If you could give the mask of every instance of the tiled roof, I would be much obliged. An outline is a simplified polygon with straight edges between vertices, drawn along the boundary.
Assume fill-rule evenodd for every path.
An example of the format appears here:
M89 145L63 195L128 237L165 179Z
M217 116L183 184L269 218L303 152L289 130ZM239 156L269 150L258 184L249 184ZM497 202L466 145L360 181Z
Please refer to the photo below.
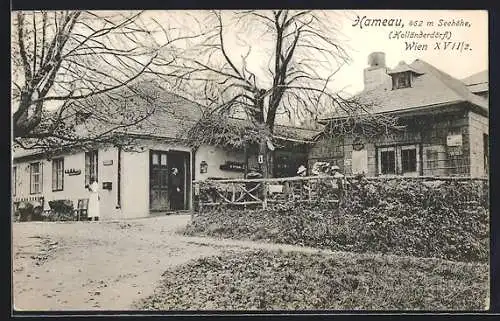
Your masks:
M462 82L468 87L471 92L476 93L487 91L489 90L489 79L488 70L484 70L484 71L476 73L466 78L462 79Z
M153 89L158 96L155 101L155 106L154 113L136 126L127 127L124 131L129 134L145 135L158 137L175 139L184 138L187 131L203 116L203 106L171 92L154 87L150 82L143 86L148 86L150 91ZM309 140L316 135L319 131L303 128L280 125L275 125L275 135L286 138ZM134 104L126 108L137 109L137 113L143 112L144 106L146 102L139 98L134 97ZM231 121L240 122L244 120L235 118L230 118ZM246 125L251 125L249 121Z
M308 141L312 141L316 135L322 132L319 130L308 129L304 128L287 126L281 125L275 125L274 131L274 135L279 138L281 137L290 139L291 140L295 139L299 140Z
M404 62L400 62L397 66L389 71L388 74L392 74L399 73L403 72L410 71L417 74L422 74L420 71L416 70Z
M320 130L310 129L301 127L287 126L288 125L275 124L273 134L275 138L308 142L313 141L314 137L320 133ZM252 123L248 120L240 118L230 118L230 122L238 126L252 127Z
M374 89L361 91L356 97L359 98L360 102L373 105L372 113L396 112L423 107L438 105L444 105L452 103L467 102L477 106L486 111L489 105L485 99L474 94L465 86L463 82L441 71L433 66L422 60L417 59L408 66L421 75L416 75L413 79L411 87L392 90L387 88L387 84L382 84ZM343 115L335 114L323 120L339 117Z
M203 106L167 90L157 83L144 81L136 85L138 90L147 93L147 95L155 97L153 101L149 102L138 94L128 93L129 97L118 98L120 99L127 100L126 111L136 116L143 115L145 116L148 111L152 114L136 125L126 127L119 132L130 134L145 135L164 138L180 138L195 122L201 118L203 110ZM108 125L106 124L99 124L99 120L95 118L85 122L87 127L97 125ZM104 105L105 102L99 102Z

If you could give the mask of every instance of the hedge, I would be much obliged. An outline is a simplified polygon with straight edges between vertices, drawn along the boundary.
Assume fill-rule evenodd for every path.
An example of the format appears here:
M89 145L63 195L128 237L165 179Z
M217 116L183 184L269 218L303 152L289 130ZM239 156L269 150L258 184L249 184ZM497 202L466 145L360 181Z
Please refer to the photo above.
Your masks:
M402 179L387 181L357 181L352 184L347 196L343 199L338 208L328 208L319 203L306 207L299 204L287 203L270 210L254 209L240 210L221 208L194 214L192 220L185 231L185 235L199 235L258 240L315 247L341 251L368 252L425 257L434 257L457 261L475 261L486 262L489 257L489 218L487 186L477 181L433 183Z

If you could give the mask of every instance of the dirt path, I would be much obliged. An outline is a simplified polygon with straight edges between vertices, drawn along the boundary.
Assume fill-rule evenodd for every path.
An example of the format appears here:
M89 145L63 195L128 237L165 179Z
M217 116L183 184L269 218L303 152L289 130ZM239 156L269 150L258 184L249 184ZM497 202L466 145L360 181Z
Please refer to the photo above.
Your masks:
M170 266L178 265L199 257L216 254L220 250L205 246L191 245L183 241L173 233L188 222L190 216L170 216L122 222L52 223L27 223L13 224L13 261L14 304L17 310L51 310L130 309L135 300L152 293L163 272Z
M188 223L190 217L186 215L174 215L122 222L16 223L13 227L13 264L14 302L16 310L122 310L133 309L136 301L153 293L165 270L197 258L219 254L225 249L263 248L273 250L319 252L319 250L293 246L230 240L221 240L199 237L185 237L175 233Z

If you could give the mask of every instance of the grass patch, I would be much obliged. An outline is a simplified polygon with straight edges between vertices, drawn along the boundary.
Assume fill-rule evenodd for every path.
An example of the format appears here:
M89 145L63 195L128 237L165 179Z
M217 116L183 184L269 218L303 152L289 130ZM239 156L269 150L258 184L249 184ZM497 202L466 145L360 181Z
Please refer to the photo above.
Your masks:
M453 262L437 259L428 259L379 255L342 253L331 255L259 251L231 252L218 256L200 259L164 273L162 284L153 295L140 302L139 308L149 310L306 310L310 309L333 310L431 310L436 311L469 310L485 310L488 296L488 266L480 263L469 263Z

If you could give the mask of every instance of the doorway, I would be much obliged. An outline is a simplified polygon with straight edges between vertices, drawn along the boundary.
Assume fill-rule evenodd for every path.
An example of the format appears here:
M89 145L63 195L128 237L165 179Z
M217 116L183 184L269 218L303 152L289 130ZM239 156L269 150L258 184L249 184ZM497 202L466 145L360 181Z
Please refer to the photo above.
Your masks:
M190 181L189 152L180 152L150 151L150 211L156 211L189 210Z

